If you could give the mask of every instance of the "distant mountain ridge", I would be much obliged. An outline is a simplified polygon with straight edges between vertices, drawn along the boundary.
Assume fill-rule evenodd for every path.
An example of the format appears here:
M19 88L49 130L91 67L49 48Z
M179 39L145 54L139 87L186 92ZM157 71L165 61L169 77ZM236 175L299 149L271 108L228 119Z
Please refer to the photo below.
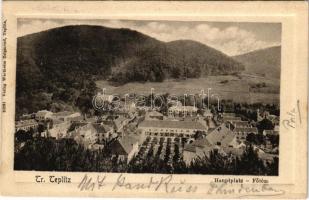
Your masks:
M281 46L273 46L275 47L271 47L254 51L244 54L232 57L236 60L244 65L245 65L245 71L251 73L253 73L261 75L265 75L266 77L273 78L280 78L281 56Z
M25 36L18 39L18 53L17 62L18 70L23 67L23 63L27 62L33 68L39 68L43 74L47 70L50 74L61 65L61 71L73 73L82 70L90 74L102 76L99 78L105 78L109 77L116 81L123 81L123 83L133 81L161 81L168 77L176 78L185 77L195 77L207 75L227 74L243 70L244 66L226 55L218 51L203 44L193 41L177 41L165 43L133 30L125 29L115 29L98 26L92 26L85 25L81 26L67 26ZM166 77L162 77L163 73ZM120 76L124 74L127 76Z
M160 82L168 78L182 79L183 78L195 78L210 75L217 75L237 73L244 70L244 65L219 51L198 42L187 40L182 40L170 42L163 42L134 30L110 28L99 26L79 25L77 26L66 26L24 36L17 39L17 62L16 91L17 111L26 108L25 112L31 112L39 108L46 106L47 102L52 105L54 101L68 103L75 106L82 92L89 98L93 92L94 85L94 81L100 79L109 80L117 84L124 84L128 82L143 82L147 81L156 82ZM90 87L92 92L88 92ZM40 99L41 103L37 100Z

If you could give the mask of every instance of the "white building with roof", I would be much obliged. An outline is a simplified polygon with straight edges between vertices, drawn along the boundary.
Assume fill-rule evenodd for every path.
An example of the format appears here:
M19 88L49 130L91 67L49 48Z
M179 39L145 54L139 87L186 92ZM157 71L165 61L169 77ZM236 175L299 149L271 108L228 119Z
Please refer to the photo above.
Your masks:
M181 121L161 120L153 121L145 120L139 124L138 129L142 131L142 133L146 136L155 136L176 137L176 136L183 137L190 137L194 135L197 131L206 132L207 128L199 122L195 121Z
M16 122L15 126L15 130L16 132L20 130L29 131L30 129L34 129L33 130L37 128L38 126L37 120L36 122L34 119L30 119L28 120L21 120Z
M52 119L51 118L53 114L51 111L45 110L42 110L38 111L35 115L35 119L39 121L43 121L48 119Z
M255 127L243 127L241 128L237 127L239 128L235 128L234 127L233 132L236 136L237 139L241 141L245 141L248 135L249 134L251 133L256 135L257 133L258 135L258 129Z
M138 140L137 138L129 135L125 136L113 141L110 145L111 151L112 151L112 155L113 157L118 156L118 161L125 161L128 163L131 161L138 152L139 150L138 144Z
M228 147L232 147L234 148L238 146L239 144L236 139L237 139L235 134L225 125L227 124L221 124L221 125L217 127L209 133L206 137L210 144L215 145L222 147L224 146Z
M196 116L198 110L197 107L193 106L173 106L168 109L168 115L170 116L177 117L179 116L184 117L189 115L190 116Z
M113 130L112 128L107 126L103 124L95 123L76 123L71 125L69 130L68 137L70 137L74 139L77 143L81 144L85 147L88 148L92 148L93 145L99 143L103 143L103 139L108 139L112 136Z
M214 146L206 139L208 138L201 138L203 139L196 140L189 144L186 144L183 151L183 159L187 166L189 166L193 160L194 161L197 158L201 158L206 156L209 157L210 153L213 149Z
M54 119L58 120L67 121L71 119L73 119L77 117L81 117L81 114L78 112L62 111L63 112L58 112L53 114L51 117L54 121Z

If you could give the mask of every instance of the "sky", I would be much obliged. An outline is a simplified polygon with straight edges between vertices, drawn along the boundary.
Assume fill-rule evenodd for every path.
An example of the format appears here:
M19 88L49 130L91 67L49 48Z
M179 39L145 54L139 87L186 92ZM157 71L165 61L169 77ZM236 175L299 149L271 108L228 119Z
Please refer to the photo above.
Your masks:
M162 21L140 20L83 20L61 19L33 19L19 19L18 21L17 32L18 36L21 36L46 30L53 28L69 25L79 25L83 24L104 26L114 28L127 28L138 31L162 41L166 42L183 39L197 41L212 47L230 56L239 55L252 51L278 45L281 45L281 23L263 23L241 22L219 22L197 21Z

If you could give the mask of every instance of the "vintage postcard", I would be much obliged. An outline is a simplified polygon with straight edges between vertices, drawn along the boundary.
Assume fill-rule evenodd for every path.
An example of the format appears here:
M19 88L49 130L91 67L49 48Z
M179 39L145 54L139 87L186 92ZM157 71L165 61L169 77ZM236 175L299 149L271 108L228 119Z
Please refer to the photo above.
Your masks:
M2 36L2 80L0 160L0 194L20 196L74 196L115 197L191 198L303 198L307 196L308 50L308 2L114 2L80 1L5 1L3 7Z

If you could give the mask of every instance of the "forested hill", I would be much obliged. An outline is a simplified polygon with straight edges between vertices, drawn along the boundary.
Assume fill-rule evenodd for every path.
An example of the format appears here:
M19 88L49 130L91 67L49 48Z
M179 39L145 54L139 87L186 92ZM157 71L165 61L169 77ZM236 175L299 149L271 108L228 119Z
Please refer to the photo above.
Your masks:
M117 84L122 84L134 81L162 81L168 78L182 78L186 77L191 78L209 75L229 74L243 70L244 66L238 62L224 54L214 49L200 43L192 41L177 41L165 43L133 30L125 29L115 29L99 26L93 26L84 25L80 26L66 26L28 35L18 38L17 45L17 90L16 94L17 102L16 108L18 112L23 108L25 113L35 111L39 107L44 107L46 98L51 102L58 101L75 105L82 91L87 91L94 88L93 81L99 79L107 79ZM40 95L37 99L33 99L35 95Z
M275 47L271 47L259 50L254 51L241 55L236 56L233 58L242 63L246 66L246 71L250 73L254 73L258 74L263 75L270 78L280 78L281 55L281 46L273 46Z

